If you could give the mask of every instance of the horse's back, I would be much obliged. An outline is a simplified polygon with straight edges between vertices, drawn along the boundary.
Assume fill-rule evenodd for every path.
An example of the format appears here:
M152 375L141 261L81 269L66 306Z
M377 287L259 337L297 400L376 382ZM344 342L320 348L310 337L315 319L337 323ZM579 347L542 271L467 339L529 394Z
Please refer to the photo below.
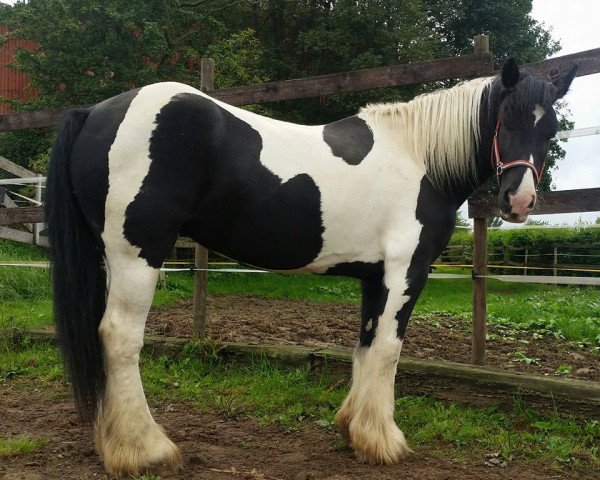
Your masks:
M319 205L319 191L310 176L299 174L285 182L261 163L263 139L251 123L273 124L276 131L278 122L231 107L226 108L193 88L173 82L153 85L121 94L93 107L73 149L71 160L71 175L80 206L93 229L105 243L121 242L123 237L131 244L141 249L140 255L152 266L160 266L176 237L183 231L208 247L248 262L274 269L300 268L316 257L320 250L322 229ZM269 244L295 246L274 254L264 247ZM287 156L282 149L282 161Z

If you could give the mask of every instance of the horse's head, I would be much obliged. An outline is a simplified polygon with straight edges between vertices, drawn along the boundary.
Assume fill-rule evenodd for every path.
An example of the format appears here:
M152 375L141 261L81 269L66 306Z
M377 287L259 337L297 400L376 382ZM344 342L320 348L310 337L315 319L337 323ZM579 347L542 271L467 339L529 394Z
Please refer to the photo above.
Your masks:
M499 184L499 204L502 218L510 222L520 223L525 221L532 210L537 199L536 186L541 178L550 140L557 134L559 124L553 106L555 102L566 94L577 70L577 65L572 66L566 73L550 78L541 78L525 72L520 72L516 62L511 58L503 66L500 79L502 87L500 95L501 101L492 149L492 165L496 172Z

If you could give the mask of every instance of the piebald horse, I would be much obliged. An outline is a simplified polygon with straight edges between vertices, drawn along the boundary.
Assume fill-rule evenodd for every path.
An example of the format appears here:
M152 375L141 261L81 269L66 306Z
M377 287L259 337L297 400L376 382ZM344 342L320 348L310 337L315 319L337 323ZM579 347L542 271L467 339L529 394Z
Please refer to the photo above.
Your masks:
M177 83L158 83L120 94L90 108L73 110L64 121L53 149L48 176L46 210L53 265L54 316L63 357L72 382L76 403L83 418L95 422L95 444L110 474L137 475L158 464L176 470L181 464L180 452L154 420L146 402L138 365L145 325L160 268L180 234L189 236L205 247L249 265L280 272L305 272L356 277L362 281L362 315L350 390L335 419L360 459L377 464L394 463L410 450L394 419L394 386L396 367L410 314L427 279L430 265L446 245L454 229L456 211L474 190L494 174L499 178L499 207L505 220L522 223L532 210L550 139L557 133L558 123L552 104L567 93L577 67L553 78L542 78L521 70L511 58L498 76L467 81L452 88L416 97L411 102L369 105L358 114L327 125L307 126L277 121L220 102L191 87Z

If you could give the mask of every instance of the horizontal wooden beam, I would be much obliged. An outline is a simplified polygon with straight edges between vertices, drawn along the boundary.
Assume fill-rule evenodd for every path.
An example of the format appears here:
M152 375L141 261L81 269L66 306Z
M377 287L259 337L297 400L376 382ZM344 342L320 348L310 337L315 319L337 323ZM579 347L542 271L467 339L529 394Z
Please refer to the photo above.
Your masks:
M571 54L553 58L542 61L529 64L526 65L527 69L539 75L545 75L552 76L559 72L565 71L572 64L578 64L578 70L576 76L583 76L598 73L600 72L600 48L596 48Z
M0 238L3 239L34 245L34 234L6 227L0 226ZM49 245L47 237L41 236L40 237L39 245L47 247Z
M217 90L210 93L213 97L233 105L240 105L312 97L331 94L352 92L376 88L407 85L452 78L467 78L492 74L492 58L491 54L461 56L423 62L418 62L343 73L283 81ZM536 73L549 75L566 69L572 63L579 63L578 76L600 73L600 48L598 48L528 64L528 68ZM57 126L64 113L72 107L32 111L0 116L0 131Z
M213 97L232 105L241 105L313 97L324 95L353 92L377 88L409 85L455 78L468 78L491 75L493 71L493 62L491 54L467 55L428 61L403 64L364 70L274 82L262 84L217 90L211 93Z
M539 194L537 203L531 215L574 213L593 212L600 211L600 188L589 188L587 189L581 189L547 192L543 192ZM476 195L468 199L468 214L469 218L487 218L499 216L498 200L495 196L483 195Z
M44 206L35 206L33 207L5 208L0 208L0 226L25 223L40 223L44 222Z
M421 395L427 394L440 399L481 406L505 406L512 409L515 396L536 407L552 411L558 409L574 415L596 413L600 407L600 383L590 381L545 377L526 374L517 374L492 368L447 362L434 361L401 356L397 366L397 384L401 394ZM348 349L321 349L302 346L274 345L251 345L239 343L226 342L213 344L218 356L242 362L255 362L257 358L265 358L282 366L295 368L309 366L314 371L322 371L346 379L350 377L352 362L352 351ZM145 337L144 350L154 356L178 356L190 340L180 338ZM54 333L49 330L36 330L18 333L35 341L55 342Z

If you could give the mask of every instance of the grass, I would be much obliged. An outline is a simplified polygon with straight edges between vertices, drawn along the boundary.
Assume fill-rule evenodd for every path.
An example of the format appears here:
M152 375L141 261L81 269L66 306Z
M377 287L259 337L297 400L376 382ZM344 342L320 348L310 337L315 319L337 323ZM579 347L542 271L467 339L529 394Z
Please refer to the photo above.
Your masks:
M332 429L334 414L347 392L346 382L335 382L324 374L314 375L306 369L284 370L259 357L251 365L241 365L220 360L209 345L191 343L178 359L142 357L142 372L146 391L151 404L180 400L190 402L201 412L219 414L228 419L251 418L262 424L275 424L286 430L300 430L307 424L328 430ZM494 408L479 409L444 403L428 397L406 396L396 400L396 420L405 432L413 448L434 452L443 450L445 456L462 461L480 461L487 455L500 455L505 461L530 460L566 465L574 469L600 468L600 423L595 420L579 420L535 413L517 401L511 411L504 412ZM36 382L38 389L48 382L55 384L61 379L61 366L56 350L49 345L34 345L26 342L0 353L0 387L18 377ZM344 448L332 439L331 450Z
M488 323L512 328L547 334L588 345L600 345L600 288L507 283L489 279L488 284ZM349 278L308 275L209 273L208 292L214 295L246 294L274 298L283 298L327 302L360 303L360 287L358 281ZM51 324L51 306L49 277L46 270L29 268L0 267L0 325L18 324L28 328L38 328ZM430 279L415 308L415 315L426 318L442 315L451 315L462 319L467 326L470 322L472 305L471 281L467 279L444 280ZM193 295L193 277L188 273L169 273L167 277L166 288L156 290L154 306L166 307ZM37 248L0 240L0 260L44 260L44 254Z
M10 438L0 437L0 458L4 457L20 455L26 455L31 453L49 442L47 440L30 438L17 436Z

